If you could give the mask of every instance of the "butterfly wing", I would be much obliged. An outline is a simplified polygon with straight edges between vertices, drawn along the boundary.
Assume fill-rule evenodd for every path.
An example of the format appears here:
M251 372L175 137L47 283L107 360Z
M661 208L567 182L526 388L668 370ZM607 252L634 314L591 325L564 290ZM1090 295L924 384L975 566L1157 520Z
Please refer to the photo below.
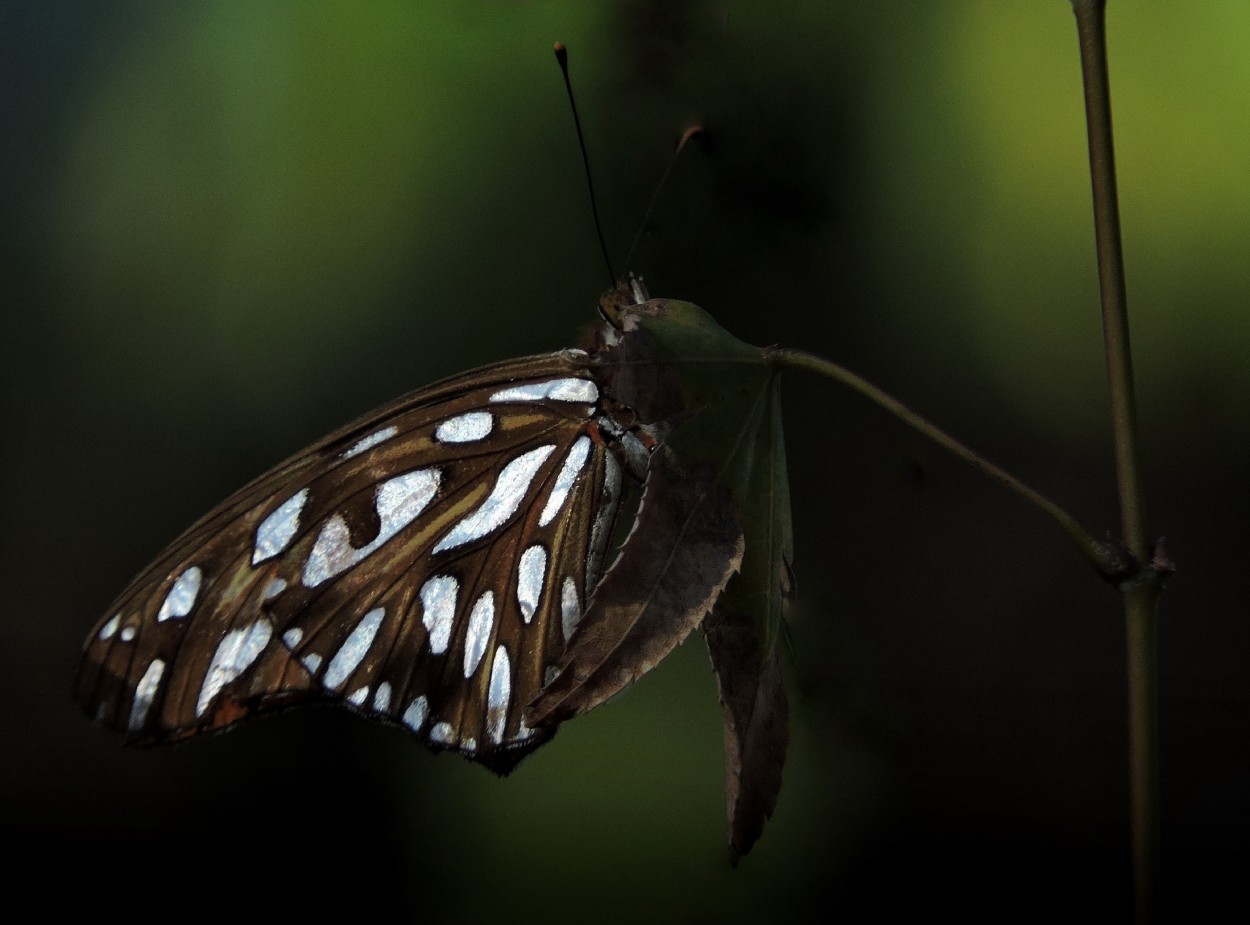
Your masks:
M77 682L79 703L107 724L127 731L132 741L155 744L226 726L260 712L314 699L335 700L376 718L404 725L436 748L453 748L502 772L550 736L556 726L529 729L521 712L549 678L596 582L619 504L624 456L617 425L607 416L585 352L571 350L489 366L403 397L335 433L253 481L185 532L121 594L86 642Z

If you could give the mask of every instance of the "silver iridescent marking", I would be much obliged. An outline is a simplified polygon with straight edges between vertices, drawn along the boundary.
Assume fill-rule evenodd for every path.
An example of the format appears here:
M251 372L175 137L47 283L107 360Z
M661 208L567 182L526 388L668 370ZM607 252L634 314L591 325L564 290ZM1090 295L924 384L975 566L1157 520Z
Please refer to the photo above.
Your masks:
M485 536L502 525L514 514L524 497L532 480L548 457L555 449L554 444L536 448L510 461L500 473L489 496L478 509L457 523L436 545L433 552L438 553L464 544Z
M465 739L459 743L459 749L465 753L472 753L476 751L477 746L476 739L471 737L466 739Z
M340 686L356 669L364 658L372 644L385 614L385 609L379 607L368 612L352 630L327 667L323 682L327 688L334 689Z
M373 702L373 709L379 712L389 712L392 689L389 682L384 681L379 684L374 693Z
M505 646L501 644L497 649L493 661L487 695L486 731L491 741L497 744L502 742L506 724L511 688L510 660Z
M493 415L488 412L476 411L459 415L440 423L434 433L435 439L444 443L462 443L478 441L489 435L493 429L494 423Z
M355 706L362 706L367 698L369 693L369 686L367 685L352 692L346 699Z
M287 500L264 519L257 528L252 560L252 565L257 565L281 553L289 544L299 529L300 515L309 495L309 488L303 488Z
M572 578L565 578L561 591L561 613L563 633L566 641L570 638L581 618L581 606L575 583Z
M124 642L130 642L136 637L136 628L133 626L127 626L122 629L119 639Z
M304 630L300 627L296 626L289 629L283 633L282 640L287 647L293 650L298 647L304 636Z
M149 665L136 687L128 722L128 730L137 731L143 726L164 672L165 662L160 659L154 659Z
M227 633L219 643L204 677L195 712L197 718L203 715L211 702L226 684L238 677L257 659L269 642L272 632L272 625L269 620L263 618L245 628L236 628Z
M591 441L589 437L582 435L575 440L560 470L539 520L539 526L546 527L557 514L564 503L578 476L585 465L589 456Z
M492 394L489 400L493 402L533 402L545 400L591 403L597 402L599 395L598 390L594 382L588 379L570 377L526 384L505 389Z
M481 663L492 631L494 620L494 595L492 591L486 591L478 599L471 610L466 631L463 669L465 679L470 678Z
M354 445L343 453L341 458L345 460L358 455L394 437L398 431L397 426L387 426L361 439Z
M319 669L322 663L322 655L315 653L308 653L301 657L301 662L310 673L315 675Z
M546 549L540 544L536 544L525 549L520 558L518 568L517 597L520 611L526 625L531 621L541 598L547 562Z
M430 650L432 654L442 654L447 650L450 640L450 634L457 607L458 583L457 579L451 576L435 576L426 581L419 592L423 606L422 622L427 631Z
M424 726L428 710L428 703L425 696L421 695L412 701L400 720L414 732L418 732Z
M98 639L102 641L110 639L117 631L120 625L120 613L111 618L101 629L98 635Z
M178 576L162 604L157 615L158 623L173 618L182 618L190 613L200 589L202 578L201 568L193 565Z
M315 542L303 572L303 583L308 587L314 587L365 559L415 519L433 499L439 487L440 477L438 469L424 469L406 473L383 482L377 487L375 505L380 522L379 532L371 542L358 549L351 545L349 527L341 515L335 514L325 524Z
M438 722L430 730L429 737L431 741L441 744L451 744L455 742L455 734L452 726L446 722Z
M551 684L554 679L559 675L559 669L553 665L546 666L544 673L544 686Z
M262 593L262 602L266 602L274 599L286 589L287 583L283 578L271 578L266 584Z

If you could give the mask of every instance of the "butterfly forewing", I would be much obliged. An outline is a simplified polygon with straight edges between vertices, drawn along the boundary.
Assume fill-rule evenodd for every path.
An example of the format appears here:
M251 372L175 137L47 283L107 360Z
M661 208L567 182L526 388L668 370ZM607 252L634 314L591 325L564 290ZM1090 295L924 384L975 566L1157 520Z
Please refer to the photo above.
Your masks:
M604 411L585 353L566 351L487 367L415 392L342 429L246 486L182 535L128 587L88 639L76 689L83 706L140 742L163 742L223 726L267 709L314 698L331 699L407 727L435 746L456 749L503 770L553 732L526 728L521 711L546 682L599 576L621 493L624 434Z

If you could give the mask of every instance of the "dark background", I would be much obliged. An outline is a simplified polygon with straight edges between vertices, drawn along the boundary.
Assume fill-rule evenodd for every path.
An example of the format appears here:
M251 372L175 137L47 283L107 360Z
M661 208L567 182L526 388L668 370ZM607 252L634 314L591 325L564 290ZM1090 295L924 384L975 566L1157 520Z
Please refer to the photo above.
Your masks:
M507 780L334 710L299 711L175 748L131 752L76 711L69 690L80 641L126 581L188 523L266 467L362 411L454 371L577 342L605 285L552 41L568 43L612 253L619 264L679 132L697 119L709 134L677 167L634 264L655 294L695 300L745 341L803 346L861 372L1064 505L1094 531L1117 530L1075 33L1067 2L821 3L619 2L111 4L52 2L0 6L0 390L3 442L0 520L0 833L11 855L10 895L36 875L63 883L47 907L194 907L242 914L253 899L292 914L349 902L358 921L386 909L409 921L753 921L831 913L844 922L947 911L968 919L1051 917L1122 919L1129 908L1123 635L1118 602L1047 519L852 394L815 377L790 375L785 394L801 609L793 623L791 754L777 812L756 849L733 871L724 848L721 731L713 681L697 636L619 701L571 724ZM1163 600L1159 639L1164 902L1189 915L1241 894L1250 825L1245 567L1250 264L1250 7L1233 0L1200 4L1110 4L1111 64L1149 523L1170 541L1180 569Z

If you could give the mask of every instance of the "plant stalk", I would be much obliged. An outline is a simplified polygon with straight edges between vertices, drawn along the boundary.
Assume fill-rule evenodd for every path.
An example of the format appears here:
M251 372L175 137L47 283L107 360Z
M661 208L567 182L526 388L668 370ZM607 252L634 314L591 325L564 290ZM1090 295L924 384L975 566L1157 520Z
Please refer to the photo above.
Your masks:
M1071 0L1076 17L1084 88L1101 302L1123 540L1130 554L1140 563L1150 561L1138 469L1135 403L1122 249L1115 175L1105 34L1105 0ZM1135 911L1138 923L1152 920L1158 862L1157 675L1156 630L1158 582L1135 582L1122 589L1126 624L1131 826Z
M784 348L769 348L768 358L782 366L809 370L842 383L875 403L952 453L1006 486L1052 518L1101 574L1108 575L1110 566L1105 546L1092 538L1072 515L1034 489L963 444L869 381L834 362L800 350Z

